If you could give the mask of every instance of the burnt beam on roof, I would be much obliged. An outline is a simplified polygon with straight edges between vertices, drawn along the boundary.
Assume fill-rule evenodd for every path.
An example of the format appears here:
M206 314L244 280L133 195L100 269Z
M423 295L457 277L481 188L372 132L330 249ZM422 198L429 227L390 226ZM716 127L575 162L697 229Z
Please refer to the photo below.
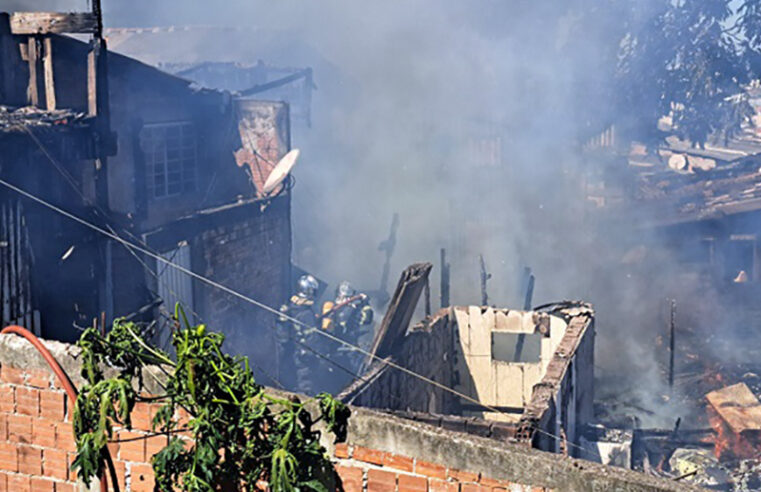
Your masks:
M95 33L98 25L97 16L90 12L67 13L47 12L17 12L10 15L11 33L19 35L51 34L70 33Z

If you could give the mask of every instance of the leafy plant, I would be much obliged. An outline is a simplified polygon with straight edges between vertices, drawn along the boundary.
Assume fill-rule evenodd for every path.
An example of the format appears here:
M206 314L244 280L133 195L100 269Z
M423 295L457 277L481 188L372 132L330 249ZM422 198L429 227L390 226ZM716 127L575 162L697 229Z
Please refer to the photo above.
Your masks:
M92 327L84 331L78 343L82 350L82 376L86 381L74 406L73 422L78 454L72 467L87 484L104 470L102 457L116 425L131 428L130 415L137 401L162 401L153 421L153 431L167 436L167 445L151 458L158 491L182 491L254 490L265 481L274 492L311 490L325 492L333 487L333 471L324 449L319 443L320 431L314 427L321 419L335 435L344 434L349 409L326 393L316 397L320 415L315 421L305 405L295 397L285 398L269 394L255 380L246 357L226 355L222 350L224 335L210 331L203 325L191 326L184 319L184 327L175 331L172 338L176 358L150 345L140 337L137 324L116 319L111 331L105 337ZM142 397L142 369L147 365L156 365L165 373L164 394ZM103 368L109 366L114 369L113 375L106 376ZM179 308L177 318L185 319Z

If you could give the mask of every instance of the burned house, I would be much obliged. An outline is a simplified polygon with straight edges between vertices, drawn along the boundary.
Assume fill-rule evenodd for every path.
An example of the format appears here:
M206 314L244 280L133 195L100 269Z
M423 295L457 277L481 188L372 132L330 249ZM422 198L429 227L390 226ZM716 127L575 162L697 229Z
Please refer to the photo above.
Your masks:
M494 308L487 306L455 306L443 309L408 329L409 322L430 270L430 263L411 266L403 275L373 345L374 361L369 362L362 378L346 388L340 397L355 405L391 410L402 416L451 428L502 439L513 438L539 449L575 455L583 426L593 419L594 380L593 373L594 336L594 312L588 304L572 302L554 304L527 311ZM383 360L389 360L433 382L414 377L387 364Z
M312 93L316 87L313 80L313 69L308 67L285 67L266 62L258 58L252 59L246 50L231 50L229 46L256 46L258 55L285 52L280 46L279 36L257 30L202 26L171 26L150 28L125 28L115 27L106 29L105 34L112 50L135 58L207 88L228 91L239 97L283 101L289 104L292 124L299 129L311 126Z
M78 335L74 325L90 325L96 319L128 315L167 318L179 301L189 316L242 339L259 339L256 344L236 346L271 358L274 341L268 336L273 317L251 306L247 307L128 245L132 244L268 304L279 305L290 290L290 190L288 180L267 195L261 188L277 160L290 149L288 104L234 99L226 92L198 89L189 81L105 49L104 41L96 58L94 40L89 43L65 35L66 31L98 37L96 19L90 14L17 13L0 15L1 82L0 87L0 137L4 146L0 158L1 179L113 235L106 236L6 187L2 190L1 253L3 324L21 322L47 338L71 340Z

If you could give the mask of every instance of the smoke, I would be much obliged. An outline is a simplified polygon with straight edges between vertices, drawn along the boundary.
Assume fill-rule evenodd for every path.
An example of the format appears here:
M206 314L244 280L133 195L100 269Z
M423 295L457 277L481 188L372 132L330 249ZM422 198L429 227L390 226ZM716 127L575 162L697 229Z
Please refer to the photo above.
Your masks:
M664 352L656 350L656 337L664 331L663 300L673 291L684 295L671 255L659 251L660 238L595 222L585 198L585 181L590 164L579 149L579 140L603 129L593 124L607 110L606 99L613 96L612 69L617 51L616 27L626 20L616 3L583 0L546 2L514 1L393 0L382 2L322 1L318 2L230 0L220 3L183 0L103 0L106 27L197 25L237 28L234 44L226 41L226 30L210 30L196 46L155 46L155 62L166 52L178 56L250 62L260 59L277 66L312 66L315 71L312 128L294 128L294 146L302 149L293 197L294 262L334 285L346 278L363 290L378 289L384 257L377 245L387 237L393 213L400 213L400 223L389 288L392 292L398 272L413 261L434 261L433 298L436 304L439 248L446 248L452 268L452 303L480 303L478 255L483 254L491 276L488 285L490 304L521 308L520 274L528 265L536 276L535 304L564 299L584 299L597 308L597 372L613 384L644 389L642 399L655 406L652 396L666 393L658 367ZM84 1L0 1L0 10L80 10L88 7ZM642 243L649 243L639 259L625 259ZM667 406L655 411L671 423L673 410ZM648 16L644 6L637 19Z

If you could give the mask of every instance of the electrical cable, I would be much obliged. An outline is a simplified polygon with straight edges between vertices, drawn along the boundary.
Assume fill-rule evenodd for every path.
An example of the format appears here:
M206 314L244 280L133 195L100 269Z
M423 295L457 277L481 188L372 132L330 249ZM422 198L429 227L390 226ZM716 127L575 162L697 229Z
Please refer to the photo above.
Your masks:
M308 333L315 333L339 344L417 379L479 406L491 412L501 415L506 415L496 407L483 403L472 397L413 371L392 361L385 359L325 331L310 326L303 322L248 296L182 266L171 262L165 258L141 246L131 243L117 235L112 233L34 195L0 178L0 184L31 200L40 204L88 228L121 243L126 247L131 248L170 266L208 285L289 321L296 325L306 328ZM542 430L537 427L531 427L536 431L565 443L589 453L587 449L570 442L563 438Z

